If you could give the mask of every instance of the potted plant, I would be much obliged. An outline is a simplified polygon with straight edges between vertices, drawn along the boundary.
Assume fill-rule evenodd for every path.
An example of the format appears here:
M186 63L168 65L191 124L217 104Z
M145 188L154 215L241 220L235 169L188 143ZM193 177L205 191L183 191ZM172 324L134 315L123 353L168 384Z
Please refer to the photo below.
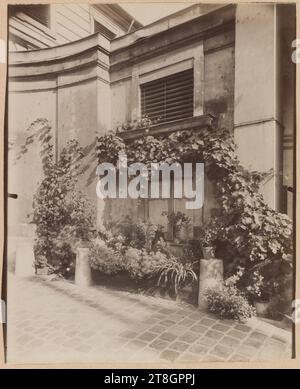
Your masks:
M180 241L184 240L182 235L181 233L183 229L189 227L187 226L191 224L191 219L185 214L184 213L179 211L177 212L169 212L166 211L162 212L162 216L167 216L168 222L171 227L172 231L172 235L175 243L180 243Z
M268 281L265 278L261 273L260 268L255 266L254 269L248 269L248 271L245 271L242 277L240 282L242 287L245 284L244 289L249 299L253 304L256 310L257 316L267 316L269 308L270 299L272 284Z
M221 228L219 220L216 218L211 218L209 222L204 224L200 229L200 231L199 238L202 249L203 257L205 259L211 259L215 258L216 242L217 238L218 238L220 231Z
M35 262L35 266L36 274L39 275L48 275L49 269L47 265L47 260L45 256L36 256Z
M171 256L166 259L164 264L158 267L157 274L158 272L158 278L157 285L167 290L171 296L175 297L176 300L189 298L187 297L192 291L192 286L195 281L197 281L197 276L193 268L193 263L187 262L182 261L181 259L174 256Z

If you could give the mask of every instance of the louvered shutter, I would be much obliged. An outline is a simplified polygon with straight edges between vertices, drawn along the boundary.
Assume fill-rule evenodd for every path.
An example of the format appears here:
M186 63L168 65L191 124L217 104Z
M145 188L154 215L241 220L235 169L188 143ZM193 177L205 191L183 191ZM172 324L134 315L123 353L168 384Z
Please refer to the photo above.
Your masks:
M146 83L141 85L141 104L142 116L146 116L153 120L159 120L159 122L166 122L194 116L193 115L194 85L193 68L164 78Z

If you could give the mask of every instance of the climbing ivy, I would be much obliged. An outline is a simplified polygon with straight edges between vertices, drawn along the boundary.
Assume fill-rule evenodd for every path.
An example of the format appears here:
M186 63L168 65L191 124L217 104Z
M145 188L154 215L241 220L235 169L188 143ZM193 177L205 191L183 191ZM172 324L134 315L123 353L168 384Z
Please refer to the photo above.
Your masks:
M204 162L206 174L210 181L214 184L215 196L219 207L212 212L222 227L220 231L219 240L223 251L221 255L242 258L246 264L246 268L253 268L259 264L274 261L286 261L291 268L292 240L292 222L287 215L277 212L267 205L259 191L262 182L270 172L249 171L240 164L236 154L236 146L231 132L226 129L215 126L202 128L195 130L185 130L173 132L167 135L151 136L148 128L144 129L145 135L129 141L124 141L121 133L109 133L98 138L97 145L98 162L108 162L115 163L121 150L127 154L128 163L139 162L149 165L154 162L166 162L170 164L176 162ZM130 130L131 126L127 126L126 131Z

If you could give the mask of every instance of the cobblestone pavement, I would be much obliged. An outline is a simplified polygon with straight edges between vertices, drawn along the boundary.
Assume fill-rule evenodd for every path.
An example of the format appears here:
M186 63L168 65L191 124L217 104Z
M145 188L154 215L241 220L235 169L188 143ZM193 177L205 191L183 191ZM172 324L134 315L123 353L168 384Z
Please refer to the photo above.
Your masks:
M117 291L101 287L95 287L80 289L74 284L64 281L52 281L34 277L27 279L21 279L9 274L8 283L8 323L7 342L8 348L7 361L11 363L58 362L163 362L234 361L258 361L291 358L291 333L257 319L253 320L247 325L225 320L219 320L215 317L194 307L158 298Z

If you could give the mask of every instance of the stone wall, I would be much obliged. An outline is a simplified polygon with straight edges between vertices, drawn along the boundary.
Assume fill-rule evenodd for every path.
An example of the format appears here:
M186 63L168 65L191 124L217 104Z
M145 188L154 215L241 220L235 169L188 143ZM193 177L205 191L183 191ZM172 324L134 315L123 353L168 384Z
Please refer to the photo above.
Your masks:
M140 117L139 86L144 82L190 68L194 68L194 117L211 114L218 118L220 124L234 129L240 158L243 164L254 169L263 170L271 168L280 173L282 166L287 177L286 182L291 183L292 154L289 143L294 129L293 107L294 98L289 92L294 80L287 61L281 61L280 52L286 52L287 43L293 34L293 29L289 29L289 36L275 45L283 34L279 27L283 22L287 8L281 10L269 5L237 6L218 7L210 13L202 15L199 7L187 12L190 18L167 18L110 42L99 35L93 35L79 41L62 46L31 52L11 53L9 59L9 142L11 149L9 154L8 191L19 195L17 200L10 199L8 213L9 225L18 226L28 222L27 214L31 211L32 196L41 177L41 164L38 147L29 144L27 153L18 162L14 160L17 149L27 140L26 128L39 117L50 120L57 154L69 139L76 138L87 151L93 151L95 136L106 132L125 122ZM104 205L96 199L95 157L89 156L85 161L88 168L80 184L97 206L98 220L112 219L125 212L137 216L146 215L131 199L125 204ZM280 209L282 177L279 173L262 188L266 198L273 207ZM207 182L205 191L205 208L192 218L199 223L208 217L214 204L211 185ZM286 145L284 154L282 148L282 130L283 126ZM160 219L154 212L150 212L155 221Z
M95 184L95 170L97 162L91 157L91 153L94 149L96 135L107 131L110 126L110 98L108 68L108 60L109 42L103 37L94 35L84 40L66 46L34 52L11 53L9 57L10 64L9 75L9 107L8 111L9 141L10 145L8 171L8 192L18 194L18 199L9 199L8 219L9 229L19 229L18 225L28 223L30 219L26 216L31 212L33 195L42 176L42 170L39 139L35 139L33 144L28 142L31 132L26 131L32 122L40 118L49 120L56 154L57 156L69 139L78 139L84 149L91 152L85 161L87 169L80 182L81 186L94 202L96 207ZM27 150L18 161L16 157L27 141ZM19 234L15 230L13 234Z

